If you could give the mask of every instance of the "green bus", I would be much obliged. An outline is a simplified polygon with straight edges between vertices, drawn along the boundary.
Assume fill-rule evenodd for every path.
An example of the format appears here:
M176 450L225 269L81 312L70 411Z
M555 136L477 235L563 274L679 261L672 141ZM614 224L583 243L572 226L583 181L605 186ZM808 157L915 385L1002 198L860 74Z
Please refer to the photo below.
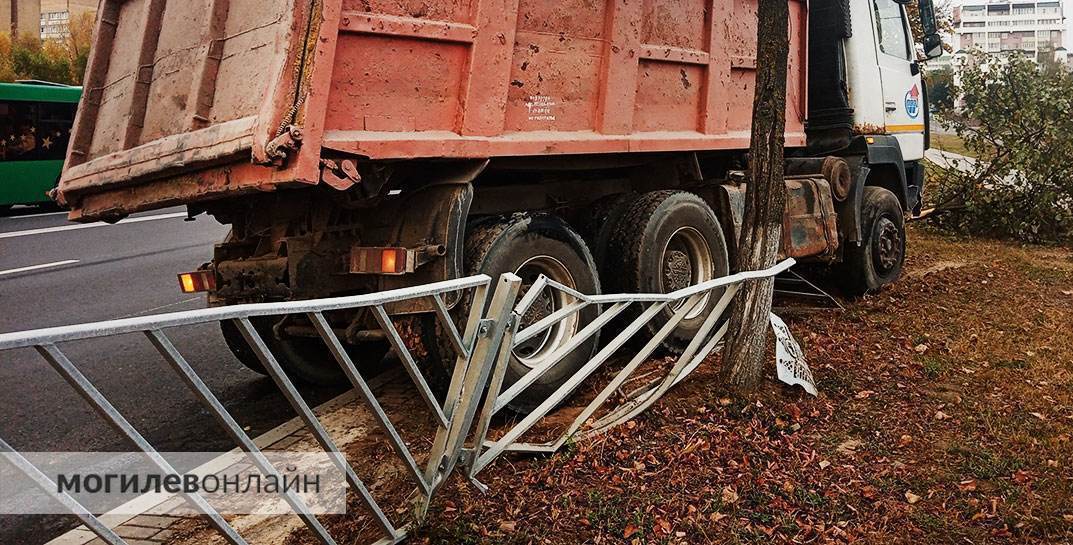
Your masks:
M18 83L0 83L0 212L16 205L52 205L47 193L56 186L61 173L78 103L82 92L82 88L43 82L22 82Z

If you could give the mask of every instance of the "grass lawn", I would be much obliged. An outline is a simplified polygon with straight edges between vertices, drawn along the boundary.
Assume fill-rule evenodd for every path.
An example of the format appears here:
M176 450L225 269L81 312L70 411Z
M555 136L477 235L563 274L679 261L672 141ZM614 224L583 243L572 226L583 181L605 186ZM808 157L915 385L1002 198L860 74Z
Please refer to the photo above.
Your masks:
M961 138L953 134L943 134L931 133L931 148L976 158L976 153L966 148L965 144Z

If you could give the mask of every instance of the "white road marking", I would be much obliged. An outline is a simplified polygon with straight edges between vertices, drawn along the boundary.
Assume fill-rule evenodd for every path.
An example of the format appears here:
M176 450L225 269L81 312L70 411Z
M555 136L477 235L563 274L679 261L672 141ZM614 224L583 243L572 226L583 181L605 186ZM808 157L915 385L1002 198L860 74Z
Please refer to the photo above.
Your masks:
M62 261L44 264L25 267L1 271L0 272L0 276L32 271L49 268L57 267L72 264L79 263L81 260L66 260Z
M106 227L112 225L104 222L97 222L95 223L68 225L61 226L0 233L0 239L11 238L66 231L100 227ZM187 217L187 213L183 212L181 213L163 214L159 215L136 217L125 219L117 223L117 225L178 218L183 218Z
M181 300L176 302L155 307L116 318L117 319L122 319L147 315L155 313L161 310L185 304L195 301L201 300L202 296L201 295Z
M59 212L40 213L36 213L21 215L7 216L0 218L0 219L8 221L14 220L29 219L44 217L63 215L67 215L69 213L66 211L61 211Z

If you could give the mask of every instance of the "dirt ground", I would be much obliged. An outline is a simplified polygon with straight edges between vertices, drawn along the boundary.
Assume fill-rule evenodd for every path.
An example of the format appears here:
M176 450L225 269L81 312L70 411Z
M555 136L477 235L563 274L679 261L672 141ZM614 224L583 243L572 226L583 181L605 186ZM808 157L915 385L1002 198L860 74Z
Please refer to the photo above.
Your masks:
M790 316L787 321L804 346L822 394L816 399L769 379L748 403L723 397L714 379L714 360L645 414L610 434L549 458L504 457L480 475L491 491L485 495L459 479L439 494L412 543L515 543L519 544L630 543L877 543L888 544L1073 543L1073 251L946 238L913 228L905 279L884 293L849 304L845 311L826 311Z

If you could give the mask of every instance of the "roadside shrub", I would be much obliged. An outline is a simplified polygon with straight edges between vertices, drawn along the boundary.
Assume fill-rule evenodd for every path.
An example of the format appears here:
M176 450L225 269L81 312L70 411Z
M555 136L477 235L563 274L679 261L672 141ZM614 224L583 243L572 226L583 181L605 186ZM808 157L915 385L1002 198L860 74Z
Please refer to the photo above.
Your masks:
M959 109L945 111L940 119L963 139L966 147L978 158L975 162L959 162L955 167L932 167L930 198L935 210L929 217L933 224L943 229L969 234L1008 238L1031 243L1073 243L1073 74L1066 71L1041 69L1030 60L1016 56L1006 60L986 60L978 56L961 71L961 81L957 89Z

